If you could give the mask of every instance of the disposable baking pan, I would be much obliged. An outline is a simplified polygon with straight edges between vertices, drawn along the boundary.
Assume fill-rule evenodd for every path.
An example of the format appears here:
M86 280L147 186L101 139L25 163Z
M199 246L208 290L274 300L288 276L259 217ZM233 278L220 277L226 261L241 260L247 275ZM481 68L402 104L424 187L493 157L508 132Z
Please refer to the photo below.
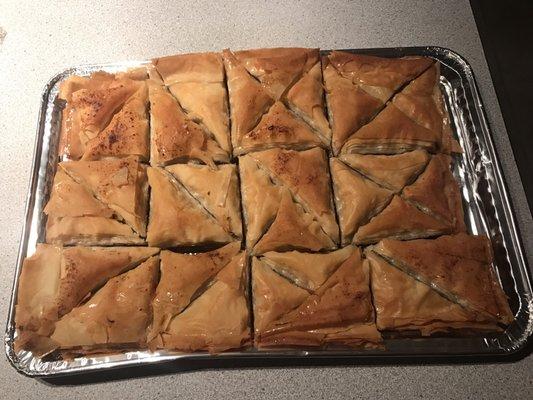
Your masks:
M50 378L75 374L107 371L112 368L135 367L142 374L143 369L151 373L159 367L166 372L174 365L214 366L265 365L306 365L323 362L330 364L341 363L365 363L426 362L430 361L453 362L511 360L526 352L528 339L533 330L533 299L530 275L509 196L471 67L463 57L448 49L437 47L410 47L404 48L361 49L348 51L388 57L415 56L429 56L442 63L440 82L455 135L465 152L455 158L454 173L461 186L466 223L470 234L486 233L491 239L495 257L495 267L516 318L504 333L485 336L461 338L453 337L401 339L385 339L386 350L273 350L265 351L249 350L222 354L134 351L115 354L97 355L65 360L43 361L25 350L15 354L13 346L16 331L14 319L18 280L23 259L34 252L36 244L44 238L43 208L47 200L57 162L57 147L60 130L61 106L57 100L58 87L61 81L72 75L86 75L98 70L116 72L148 63L145 61L74 67L55 75L45 87L39 116L34 156L23 230L20 244L5 338L5 346L8 359L19 372L33 377Z

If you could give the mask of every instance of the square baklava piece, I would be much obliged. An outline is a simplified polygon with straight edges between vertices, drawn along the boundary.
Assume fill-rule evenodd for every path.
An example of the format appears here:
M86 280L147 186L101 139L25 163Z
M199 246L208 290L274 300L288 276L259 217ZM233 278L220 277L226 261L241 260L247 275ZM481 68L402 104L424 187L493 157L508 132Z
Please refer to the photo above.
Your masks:
M145 243L148 206L148 185L145 167L135 155L119 159L106 159L94 161L66 161L58 164L49 200L44 209L44 213L47 217L46 230L46 242L59 244L98 245L129 244L140 244Z
M248 267L246 253L240 250L240 243L234 242L214 251L192 254L179 254L164 249L161 253L161 276L153 301L153 322L148 334L149 347L177 350L186 352L201 351L218 352L231 349L238 349L250 343L250 314L248 308Z
M334 154L343 153L372 153L393 154L421 148L431 152L440 151L448 153L456 148L452 138L448 119L439 86L440 65L427 57L385 58L337 51L333 51L322 60L324 78L329 117L332 128L332 147Z
M175 163L192 161L207 164L213 167L216 162L228 162L231 154L229 130L228 107L224 68L220 54L216 53L196 53L164 57L153 60L154 69L151 70L151 78L149 85L151 137L151 154L150 161L153 166L162 166Z
M440 332L499 332L513 320L513 315L492 266L493 258L490 242L486 236L472 236L462 233L457 235L445 236L432 240L401 241L386 239L367 249L367 257L370 261L373 299L376 310L378 329L401 334L416 331L425 336Z
M329 147L330 137L329 125L325 115L321 69L318 49L289 48L236 51L224 50L223 57L226 70L231 114L231 139L235 155L241 155L251 151L257 151L275 147L298 149L305 149L315 146Z
M151 303L159 274L159 249L148 247L84 247L80 246L66 247L40 243L32 256L24 260L18 289L15 322L17 329L16 348L30 350L39 356L57 350L82 354L89 352L125 348L138 348L146 344L146 330L151 320Z
M370 244L387 237L402 239L415 239L465 231L461 197L458 185L450 169L451 157L445 154L431 155L422 149L395 155L378 155L342 154L337 158L330 158L332 178L337 212L341 231L342 243Z
M282 253L268 252L259 257L254 257L252 264L252 286L255 336L255 344L260 348L302 346L306 347L323 346L330 346L370 348L380 347L381 336L376 328L369 284L369 273L368 262L362 258L360 249L349 246L334 252L323 254L304 253L295 251Z
M146 83L147 73L145 67L124 73L112 74L104 72L96 72L88 77L73 76L64 81L61 86L58 98L66 104L62 112L59 152L60 157L71 160L97 160L108 157L138 156L142 161L147 161L149 157L148 98L148 91Z
M242 238L242 228L240 212L239 189L236 165L230 164L222 164L211 170L210 166L190 164L175 164L164 168L158 167L148 167L148 178L151 189L150 200L150 214L147 235L147 240L150 245L161 247L198 246L226 243Z
M253 152L239 158L243 211L246 227L246 245L251 254L259 254L269 251L284 251L294 249L312 251L336 249L338 243L339 233L335 217L331 192L326 152L320 148L298 151L275 148L259 152Z

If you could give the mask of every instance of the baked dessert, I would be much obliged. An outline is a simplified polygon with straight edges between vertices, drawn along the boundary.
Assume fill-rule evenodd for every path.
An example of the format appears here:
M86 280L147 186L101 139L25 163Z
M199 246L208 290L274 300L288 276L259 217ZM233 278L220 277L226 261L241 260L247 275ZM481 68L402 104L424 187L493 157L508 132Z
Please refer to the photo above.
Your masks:
M371 265L371 277L373 298L377 316L377 325L380 330L389 330L398 332L419 331L423 336L442 331L499 331L513 320L506 297L498 282L491 265L493 260L490 242L486 236L472 236L461 233L453 236L442 236L433 240L398 241L386 239L367 249L366 253Z
M225 350L241 348L250 342L250 316L247 297L247 261L245 252L240 251L240 243L231 243L219 249L207 253L187 254L179 254L164 250L161 254L161 278L153 301L154 317L149 336L151 348L164 348L188 352L201 350L213 353Z
M233 52L227 49L222 52L226 70L232 122L231 138L235 155L241 155L251 151L257 151L275 147L302 149L318 146L329 147L330 131L325 115L318 49L288 48L277 48L240 51Z
M68 161L59 163L55 177L49 200L43 211L47 215L46 234L46 242L59 244L98 245L125 244L142 244L146 235L146 224L148 200L148 187L146 175L146 168L134 155L119 159L109 159L94 161Z
M426 149L427 151L448 153L459 150L458 145L452 139L447 113L444 106L439 86L440 65L436 63L431 66L417 78L412 81L400 92L394 96L391 102L368 123L361 127L346 140L342 148L342 153L378 153L389 154L400 153L418 148Z
M39 244L34 254L24 260L19 282L15 319L17 328L16 349L22 348L43 354L58 348L48 339L55 330L57 321L68 314L87 299L90 294L105 284L110 279L140 265L160 251L156 248L146 247L65 247L47 244ZM80 314L87 315L87 307L83 304L84 309L74 312L81 318ZM105 293L99 297L106 297ZM73 331L69 333L73 337Z
M186 113L188 118L198 123L225 153L226 155L231 154L231 150L229 130L228 105L225 81L224 67L219 53L194 53L192 54L176 55L155 59L153 63L164 83Z
M356 54L339 51L332 51L329 55L324 57L322 63L329 118L332 128L332 147L334 154L338 154L347 139L353 135L364 125L374 118L397 91L404 85L415 78L432 65L433 60L422 57L384 58L360 54Z
M165 168L154 167L148 168L148 178L151 189L150 206L150 217L148 227L147 240L150 245L160 247L193 246L216 243L226 243L242 237L242 227L240 214L239 190L236 166L231 164L219 165L217 170L213 170L206 166L184 164L169 166Z
M314 251L333 249L337 246L339 235L333 209L326 156L324 150L317 148L302 151L286 150L277 148L260 152L250 153L239 158L239 164L244 217L247 228L246 245L251 254L260 254L267 251L284 251L294 249Z
M460 232L465 230L461 199L458 186L450 170L450 156L442 154L431 156L421 149L410 152L391 156L376 155L345 154L338 158L331 158L330 163L336 206L341 232L341 242L345 244L352 241L357 244L367 244L376 242L383 238L390 237L402 239L411 239L429 237L444 234Z
M150 155L150 161L153 166L162 166L178 162L186 162L193 161L202 162L214 168L216 162L229 162L228 152L222 149L219 145L200 124L194 121L191 116L187 114L169 91L163 86L153 81L149 81L150 115L151 136Z
M106 157L124 157L130 155L135 155L146 161L149 157L148 136L147 105L147 92L146 83L141 79L146 79L146 69L141 69L132 72L113 75L103 72L97 72L88 77L73 77L66 80L61 86L58 98L66 102L62 115L59 155L65 159L78 160L82 158L89 160L96 160Z
M375 326L369 283L368 261L362 259L360 249L349 246L334 252L325 254L302 253L295 251L284 253L268 252L260 257L254 257L252 263L252 282L255 340L256 347L263 348L285 346L341 346L374 348L379 346L381 337Z

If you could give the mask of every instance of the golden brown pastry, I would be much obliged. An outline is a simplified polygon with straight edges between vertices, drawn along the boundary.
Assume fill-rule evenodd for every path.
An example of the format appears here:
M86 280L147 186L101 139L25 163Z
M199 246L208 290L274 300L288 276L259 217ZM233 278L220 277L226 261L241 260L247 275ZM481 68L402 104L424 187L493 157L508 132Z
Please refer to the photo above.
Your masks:
M343 154L339 156L340 160L361 174L382 186L390 190L397 192L401 191L405 186L411 184L426 167L430 159L429 153L421 149L395 155L375 155L353 154Z
M210 214L214 216L219 224L229 233L237 238L242 238L242 225L240 213L240 209L239 186L236 166L231 164L219 165L215 171L207 166L188 164L177 164L166 167L166 170L170 172L176 179Z
M150 204L150 213L147 236L148 243L152 246L164 247L187 246L214 243L226 243L232 241L233 237L201 203L198 199L192 196L186 189L170 172L158 167L149 167L148 172L148 178L151 189Z
M388 205L392 198L393 192L383 187L364 177L344 164L344 163L335 158L330 158L330 166L336 205L341 233L341 244L345 245L351 242L355 233L361 225L365 224L374 216L379 213Z
M260 121L254 129L247 133L241 136L240 140L234 144L234 153L237 155L252 151L263 150L275 147L298 149L306 149L323 144L320 139L311 129L309 125L295 117L293 113L287 109L282 102L278 101L262 117Z
M241 62L248 72L258 80L259 80L274 100L280 99L287 89L300 79L302 75L311 69L319 60L319 53L318 49L295 48L269 48L265 49L254 49L234 52L236 59Z
M98 349L108 350L112 348L138 348L146 344L146 331L151 318L151 302L157 282L159 265L159 257L155 256L150 258L137 267L110 280L83 304L75 308L64 316L55 324L55 328L51 338L51 349L69 350L77 354Z
M256 345L260 348L282 346L316 346L337 345L355 347L377 347L382 339L374 324L374 314L370 296L368 264L362 260L360 249L349 247L329 254L319 255L295 252L282 254L281 259L274 253L268 253L263 257L253 259L252 270L252 283L254 314L255 339ZM305 282L313 282L312 286L301 286ZM302 269L301 265L306 265L307 269Z
M140 157L144 161L148 161L149 157L149 136L147 112L148 98L148 92L146 83L142 82L139 90L127 100L120 111L115 114L106 128L101 131L97 136L87 142L85 151L82 157L83 160L95 160L107 157L124 157L130 155L135 155Z
M491 266L493 260L492 251L489 239L485 236L472 236L461 233L453 236L443 236L433 240L418 240L405 242L386 239L377 244L372 250L391 264L422 283L428 285L442 296L451 301L460 305L468 311L476 314L495 323L509 324L514 318L509 306L505 295L498 282L494 271Z
M191 269L197 264L182 257L172 259L173 266L164 270L157 291L156 302L165 290L184 300L178 308L167 309L159 334L152 343L154 347L178 350L186 352L204 350L214 353L226 350L242 348L250 342L250 315L247 302L247 260L244 251L230 256L236 250L236 245L229 245L225 248L221 249L208 259L203 255L190 255L189 257L201 257L206 264L202 269ZM183 271L179 276L168 274L173 270ZM204 279L210 282L207 285Z
M332 126L332 149L336 155L347 139L367 123L383 108L385 104L400 87L418 76L433 63L432 59L420 57L392 58L383 58L337 51L333 51L323 59L324 79L326 89L329 115Z
M376 323L379 330L402 332L407 331L419 331L422 336L428 336L438 332L445 332L453 330L500 331L501 329L494 321L480 314L467 309L449 300L427 285L400 270L372 251L367 251L366 256L370 262L371 270L371 281L373 300L376 311Z
M454 233L460 232L466 230L463 213L461 196L458 185L450 170L451 157L447 155L440 154L433 157L422 174L417 179L412 185L406 187L403 191L403 197L415 205L429 214L447 223L452 229Z
M86 78L72 78L64 82L60 89L59 98L67 101L62 114L62 122L59 154L69 159L77 160L82 157L86 150L87 143L96 137L109 124L116 112L120 110L129 98L140 90L144 84L142 81L131 79L128 74L114 75L103 72L97 72Z
M228 81L232 126L232 142L235 154L239 155L254 151L277 147L303 149L318 145L329 147L329 129L324 115L318 49L292 49L264 49L233 52L224 49L223 56Z
M240 158L239 163L243 201L243 211L247 227L247 245L251 252L262 237L261 251L276 250L283 248L305 248L318 250L334 248L339 239L338 227L334 216L325 152L318 147L308 150L299 152L293 150L273 149L249 154ZM288 227L294 223L299 233L292 232ZM273 228L278 233L270 232ZM265 248L266 242L271 243ZM291 242L297 240L298 244Z
M53 330L55 322L61 317L69 312L76 306L91 292L101 286L109 279L138 265L160 250L156 248L144 247L112 247L108 248L94 247L66 247L44 244L39 244L34 255L25 259L23 265L19 282L15 321L18 330L17 347L30 350L34 347L38 348L42 338L48 336Z
M152 303L153 311L153 320L147 340L157 347L157 342L160 342L160 333L166 331L172 318L180 313L211 284L214 277L221 269L225 267L240 250L240 242L233 242L219 249L205 253L185 254L175 253L164 249L161 253L161 277Z
M96 161L71 161L59 163L50 198L43 211L48 217L46 231L46 242L53 243L95 245L118 244L143 244L146 233L146 222L148 189L145 168L136 157L131 156L121 159L108 159Z
M289 108L312 127L326 146L329 146L331 139L331 130L327 119L325 115L324 92L322 80L321 64L318 61L308 72L303 75L301 79L292 86L288 92L286 98Z
M420 148L433 152L440 151L447 153L457 150L458 145L452 139L448 117L443 105L442 97L439 86L440 64L434 64L400 91L372 121L351 135L346 141L342 149L342 153L375 153L392 154Z
M370 219L368 223L360 227L356 232L353 239L354 243L361 245L373 243L387 237L404 240L420 238L425 238L450 233L451 229L449 225L430 215L422 211L413 205L407 202L399 196L395 195L387 206L378 214Z
M161 166L179 162L186 162L190 160L198 160L213 167L215 162L225 162L229 161L228 153L222 149L216 141L197 123L186 114L173 96L162 86L150 80L149 87L151 130L151 156L150 161L153 166Z
M442 154L431 156L422 149L396 155L377 155L343 154L338 158L331 158L330 163L336 206L341 232L341 240L344 245L353 239L355 244L365 244L374 243L386 237L392 237L400 239L415 239L465 231L462 203L459 188L450 170L451 157Z
M172 94L174 95L189 118L201 124L212 136L220 147L228 154L231 150L230 144L227 95L224 81L225 77L223 63L219 53L194 53L188 54L169 56L154 60L153 64Z

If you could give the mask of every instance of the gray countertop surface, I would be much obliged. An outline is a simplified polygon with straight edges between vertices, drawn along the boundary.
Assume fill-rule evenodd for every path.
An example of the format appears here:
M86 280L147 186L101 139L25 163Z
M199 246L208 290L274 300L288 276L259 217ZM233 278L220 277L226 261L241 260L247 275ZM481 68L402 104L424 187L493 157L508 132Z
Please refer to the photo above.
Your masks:
M437 45L454 49L470 62L475 72L512 198L530 264L532 259L533 225L507 136L472 13L468 1L413 1L405 2L390 0L350 2L331 1L245 1L239 2L140 0L114 1L45 1L3 0L0 4L0 149L1 180L0 201L0 256L0 322L6 319L30 170L37 117L42 89L51 76L66 67L79 64L147 59L156 56L181 52L273 46L305 46L326 48L350 48ZM364 397L369 398L533 398L533 356L512 364L415 366L374 366L203 370L77 386L54 386L18 375L4 357L0 356L0 398L48 399L79 398L200 398L229 397L236 399L267 397L272 399L302 397L337 399Z

